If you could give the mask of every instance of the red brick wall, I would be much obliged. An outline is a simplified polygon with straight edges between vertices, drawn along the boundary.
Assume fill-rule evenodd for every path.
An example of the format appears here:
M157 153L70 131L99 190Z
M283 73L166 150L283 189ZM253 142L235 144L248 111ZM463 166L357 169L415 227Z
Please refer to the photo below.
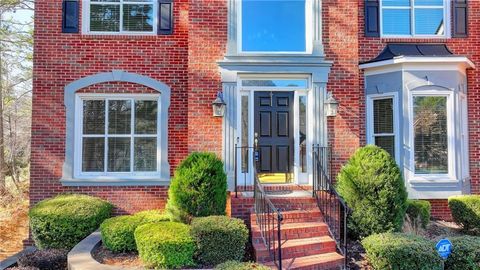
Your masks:
M364 37L364 1L359 1L358 19L359 23L358 31L359 57L359 61L365 61L375 57L388 42L399 42L406 43L410 42L421 43L446 43L453 53L466 56L475 63L478 69L472 70L468 70L467 74L468 86L468 105L470 154L470 173L472 178L471 183L472 193L480 194L480 146L479 142L480 138L480 74L478 67L480 63L480 29L477 27L480 22L480 1L468 1L469 12L468 27L469 34L467 38L431 39L392 39L373 37ZM436 218L446 218L450 219L450 215L447 204L447 200L430 200L432 203L432 216ZM364 89L362 72L358 78L360 88Z
M176 0L174 10L175 30L173 35L153 36L91 36L76 34L61 34L62 0L52 0L50 1L36 1L35 10L35 27L32 135L31 186L30 195L32 204L61 192L72 192L90 194L110 200L117 206L117 213L129 213L143 209L164 207L167 189L163 187L138 186L134 187L63 187L60 183L65 147L65 109L63 103L65 85L80 78L102 72L112 71L113 69L122 70L148 76L163 82L172 88L168 127L169 143L169 153L168 157L172 170L187 155L188 149L188 114L186 109L188 93L188 23L188 11L189 4L187 0ZM107 83L95 86L83 91L135 93L152 91L142 86L133 84Z

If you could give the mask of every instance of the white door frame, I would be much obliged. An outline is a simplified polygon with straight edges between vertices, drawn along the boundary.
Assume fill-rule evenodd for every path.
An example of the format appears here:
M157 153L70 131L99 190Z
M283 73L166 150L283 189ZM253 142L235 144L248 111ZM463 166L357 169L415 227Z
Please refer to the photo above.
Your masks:
M313 114L313 106L311 106L313 95L311 79L311 75L299 74L243 74L238 76L237 83L238 94L237 103L237 117L236 121L237 139L238 146L241 146L242 126L241 120L242 118L242 96L248 96L248 146L253 148L254 142L254 93L261 91L276 91L274 92L290 91L294 91L294 105L293 103L294 118L294 180L292 184L311 184L312 175L311 160L311 153L313 137L313 122L316 118ZM307 156L307 172L303 174L300 170L299 127L299 100L300 96L307 96L307 142L306 146ZM306 80L306 87L274 87L252 86L242 86L242 81L251 79L264 79L268 80L277 79L302 79ZM249 156L248 173L242 173L241 168L242 161L241 156L241 151L237 151L236 162L237 160L237 177L238 181L237 185L243 185L245 181L249 185L253 185L253 151L249 151Z

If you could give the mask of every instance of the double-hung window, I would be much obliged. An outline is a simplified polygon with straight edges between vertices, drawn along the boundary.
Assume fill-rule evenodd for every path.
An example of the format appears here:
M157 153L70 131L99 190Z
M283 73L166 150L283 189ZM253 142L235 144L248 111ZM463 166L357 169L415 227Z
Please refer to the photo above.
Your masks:
M79 109L77 132L76 140L77 148L76 163L76 176L80 178L97 177L122 177L129 178L154 177L159 174L159 127L158 115L159 107L158 96L123 97L111 96L98 97L94 95L80 96L76 103Z
M397 122L398 122L397 117L397 106L396 94L390 95L374 95L368 96L368 106L367 110L368 116L367 120L368 130L368 143L377 145L385 150L394 158L398 161L399 154L398 143L399 139L397 135L398 131Z
M382 36L409 36L442 37L446 36L446 32L448 20L447 16L448 12L447 3L450 0L381 0L381 26Z
M157 7L157 1L153 0L88 0L84 15L85 16L84 21L86 27L86 31L92 33L103 33L107 34L112 33L119 33L148 34L152 34L156 33L158 16Z

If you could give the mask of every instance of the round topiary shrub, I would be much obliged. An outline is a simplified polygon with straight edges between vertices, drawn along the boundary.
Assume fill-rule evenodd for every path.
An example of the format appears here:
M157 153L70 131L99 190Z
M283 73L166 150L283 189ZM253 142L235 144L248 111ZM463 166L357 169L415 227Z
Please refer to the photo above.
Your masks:
M191 225L191 232L197 246L196 259L203 265L213 266L230 260L242 261L245 251L245 245L248 240L248 229L242 220L225 216L211 216L207 217L193 218Z
M394 231L399 231L402 226L406 209L406 205L407 195L401 173L397 165L391 156L384 150L376 146L368 145L357 150L342 168L337 178L337 189L339 193L353 212L348 220L348 226L353 237L358 237L362 238L375 233Z
M48 249L44 250L37 250L33 252L21 255L17 260L18 267L29 267L36 268L40 270L63 270L67 269L67 251L59 249Z
M228 261L218 265L213 269L220 270L269 270L272 268L257 263L251 262Z
M159 210L148 210L139 212L133 215L120 216L107 219L100 225L102 241L106 248L113 252L122 252L135 251L137 250L134 236L135 229L142 224L158 222L169 221L168 215L164 214Z
M193 262L193 257L195 249L195 245L194 241L190 235L190 226L181 223L171 222L162 222L160 223L150 223L139 226L134 233L137 247L139 252L139 256L146 266L147 267L172 269L195 265Z
M430 220L431 210L431 205L429 201L423 200L407 200L407 209L406 211L407 217L412 226L415 230L421 227L421 228L426 229L428 224Z
M442 262L436 251L434 242L414 235L398 233L383 233L369 236L362 240L362 244L366 252L367 259L374 269L379 270L389 269L404 270L438 270L442 269Z
M30 227L33 239L37 247L41 249L50 248L71 249L79 242L97 229L106 218L110 217L113 207L110 203L101 199L85 195L64 194L40 202L29 211Z
M452 252L448 258L445 263L445 270L454 270L458 269L467 270L476 270L480 269L480 237L468 236L449 237L449 239L452 243Z
M452 196L448 198L448 204L451 211L454 222L462 226L464 230L469 230L473 229L480 230L480 195L461 195L457 196Z
M180 221L188 223L192 217L200 217L212 215L225 215L227 192L227 183L222 161L213 153L192 153L177 167L169 189L169 197L167 205L167 209L174 221Z

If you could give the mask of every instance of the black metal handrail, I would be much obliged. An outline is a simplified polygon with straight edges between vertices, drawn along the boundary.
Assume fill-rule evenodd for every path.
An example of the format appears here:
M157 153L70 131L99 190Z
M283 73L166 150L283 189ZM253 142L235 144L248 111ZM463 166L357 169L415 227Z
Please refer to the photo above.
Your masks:
M253 167L254 178L254 209L256 216L256 222L260 229L261 235L264 242L270 255L278 269L282 269L281 226L283 220L283 216L280 210L276 208L269 198L268 198L263 186L260 182L258 176L256 166Z
M337 248L344 257L344 268L347 269L347 219L350 210L344 201L336 191L331 180L331 148L317 145L314 145L312 153L313 155L313 196L316 198L317 204L324 218L325 223L328 225L329 230L337 245Z

